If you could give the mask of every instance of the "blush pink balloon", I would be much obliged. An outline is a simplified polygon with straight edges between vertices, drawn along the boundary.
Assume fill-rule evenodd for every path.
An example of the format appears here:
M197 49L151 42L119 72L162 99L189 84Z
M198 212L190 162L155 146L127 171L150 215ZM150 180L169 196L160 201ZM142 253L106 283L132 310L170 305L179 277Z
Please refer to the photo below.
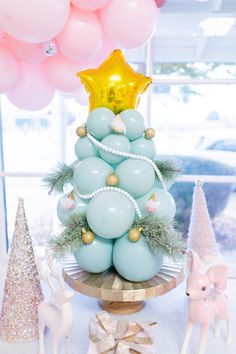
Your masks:
M84 106L88 105L89 101L89 96L87 92L86 91L82 85L74 94L73 96L77 103L79 103L81 105L86 105Z
M21 79L15 89L8 93L7 97L13 104L21 109L30 111L39 110L45 108L51 101L54 95L55 90L48 82L45 77L43 73L42 67L39 65L27 64L23 64L23 71Z
M76 75L78 71L82 70L82 67L77 63L71 61L65 58L60 54L56 56L49 58L43 65L44 74L49 82L56 90L64 92L72 92L78 89L81 85L80 79Z
M4 45L0 45L0 94L9 92L11 90L15 88L18 83L20 79L21 75L21 66L18 60L17 59L8 48Z
M165 5L165 4L167 0L155 0L157 7L160 8Z
M62 54L70 59L77 61L81 59L89 59L96 55L101 47L103 40L103 33L101 25L98 16L93 12L82 11L72 7L70 17L64 29L57 38L58 45L60 50Z
M1 28L10 35L22 41L32 43L36 43L48 41L59 34L65 25L66 21L68 20L70 8L70 0L36 0L32 1L26 0L0 0L0 18Z
M118 47L129 48L135 48L143 45L151 38L154 33L158 15L158 11L155 0L113 0L100 10L100 17L105 33Z
M101 8L107 4L109 0L71 0L71 3L76 7L83 10L88 11L92 11L97 10Z
M10 36L6 36L6 42L10 50L14 53L17 58L25 62L33 64L36 63L40 63L47 59L47 57L43 52L41 44L33 44L25 42L20 41Z
M117 49L117 46L108 39L106 38L104 38L104 40L103 44L101 48L94 58L91 60L90 61L91 64L90 65L91 68L100 66L105 59L111 54L113 50Z

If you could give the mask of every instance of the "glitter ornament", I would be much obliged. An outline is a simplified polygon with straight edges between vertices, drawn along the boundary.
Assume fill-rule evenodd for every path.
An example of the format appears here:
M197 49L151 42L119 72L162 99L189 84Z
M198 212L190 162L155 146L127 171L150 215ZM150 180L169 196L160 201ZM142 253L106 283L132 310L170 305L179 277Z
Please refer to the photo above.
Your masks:
M160 202L157 201L157 197L156 193L153 193L149 199L146 203L145 205L145 209L147 212L151 214L156 212L160 206Z
M90 231L86 231L85 229L82 229L82 240L84 244L89 244L93 242L94 240L94 233Z
M213 259L219 257L215 235L211 222L208 210L204 193L202 187L203 181L197 181L194 189L192 209L188 238L188 249L196 252L202 261L205 259Z
M54 56L56 55L58 51L56 42L54 41L49 41L44 43L43 42L42 47L44 54L50 57Z
M20 198L18 204L14 233L12 241L7 274L2 305L2 309L0 317L0 338L9 342L24 342L34 340L38 338L38 305L42 302L43 298L38 272L36 267L34 253L26 219L23 199Z
M145 131L144 136L145 134L145 138L149 140L154 138L155 136L155 130L152 128L147 128Z
M87 133L87 131L85 126L81 126L77 128L76 131L77 136L79 136L81 138L86 137Z
M141 232L142 234L143 228L141 227L137 228L134 228L129 231L128 236L130 241L135 242L139 241L141 237Z
M113 187L118 185L119 183L119 179L118 175L113 172L110 172L107 178L106 179L106 184L109 186L113 186Z
M75 208L75 200L73 192L72 192L67 196L69 197L61 198L60 203L62 208L67 211Z
M125 134L126 132L126 127L119 114L117 114L114 118L111 123L111 128L112 128L114 132L121 134Z

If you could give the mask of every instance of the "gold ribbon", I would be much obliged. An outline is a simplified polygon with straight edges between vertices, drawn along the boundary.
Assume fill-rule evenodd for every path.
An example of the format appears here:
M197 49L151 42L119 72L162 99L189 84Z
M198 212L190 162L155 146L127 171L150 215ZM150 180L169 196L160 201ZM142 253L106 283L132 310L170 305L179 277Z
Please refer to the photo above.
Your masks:
M142 346L144 345L153 345L154 339L152 332L152 326L156 324L156 322L139 323L135 322L129 322L125 320L120 320L115 324L107 312L103 311L96 315L97 321L91 321L89 327L89 331L90 339L97 345L97 349L99 354L106 354L112 351L116 354L153 354L150 350ZM99 325L103 331L97 329L97 325ZM143 336L136 336L142 332Z

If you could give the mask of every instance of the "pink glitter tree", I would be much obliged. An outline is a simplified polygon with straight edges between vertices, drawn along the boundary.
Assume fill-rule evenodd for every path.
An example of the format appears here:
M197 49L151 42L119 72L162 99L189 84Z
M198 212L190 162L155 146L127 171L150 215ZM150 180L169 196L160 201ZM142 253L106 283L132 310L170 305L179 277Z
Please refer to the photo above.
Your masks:
M2 305L2 309L0 317L0 335L1 339L11 342L20 342L33 340L38 338L38 305L43 299L42 291L39 278L38 272L36 267L34 253L32 245L32 241L29 232L26 218L23 199L20 198L18 204L14 233L12 241L7 274Z
M217 245L214 232L210 218L204 193L202 187L202 181L197 181L194 191L193 198L192 211L189 229L188 240L188 249L195 251L203 261L211 260L219 255L217 248Z

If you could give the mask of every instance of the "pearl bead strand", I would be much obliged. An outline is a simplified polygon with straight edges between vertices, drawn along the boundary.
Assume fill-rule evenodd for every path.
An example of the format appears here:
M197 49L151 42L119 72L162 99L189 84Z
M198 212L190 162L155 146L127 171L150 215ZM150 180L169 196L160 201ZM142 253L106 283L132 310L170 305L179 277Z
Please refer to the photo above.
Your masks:
M142 160L147 162L152 166L162 185L164 191L167 191L167 189L164 181L160 171L154 162L150 159L144 156L124 152L113 149L109 147L108 147L97 140L91 135L88 133L87 132L87 136L90 141L95 145L100 148L104 151L115 155L120 156L127 158L137 159Z
M76 194L82 199L91 199L101 193L108 191L113 191L119 193L123 195L128 199L129 199L133 206L135 210L135 211L139 218L142 218L142 214L138 205L134 198L127 192L120 188L114 187L105 187L95 190L94 192L90 194L80 194L75 187L75 190Z

